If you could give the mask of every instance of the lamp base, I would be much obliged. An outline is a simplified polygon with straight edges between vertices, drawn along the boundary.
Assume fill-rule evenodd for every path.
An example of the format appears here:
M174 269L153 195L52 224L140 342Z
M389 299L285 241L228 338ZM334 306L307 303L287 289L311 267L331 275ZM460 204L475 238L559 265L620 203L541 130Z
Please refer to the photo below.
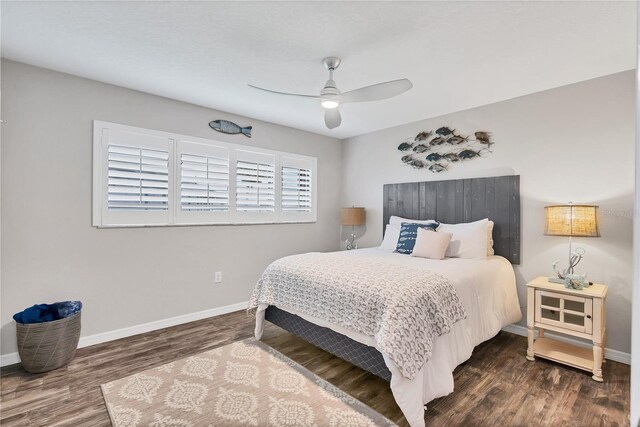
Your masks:
M356 241L356 236L355 234L351 234L350 239L345 240L346 249L349 250L358 249L358 247Z

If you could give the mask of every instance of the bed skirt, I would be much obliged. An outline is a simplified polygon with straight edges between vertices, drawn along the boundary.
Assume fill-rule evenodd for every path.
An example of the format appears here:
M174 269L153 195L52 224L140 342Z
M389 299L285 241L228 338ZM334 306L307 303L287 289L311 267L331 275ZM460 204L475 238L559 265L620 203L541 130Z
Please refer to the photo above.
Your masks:
M298 316L273 306L269 306L265 312L265 319L312 344L361 368L387 381L391 381L391 373L386 365L382 354L375 348L353 340L328 328L316 325Z

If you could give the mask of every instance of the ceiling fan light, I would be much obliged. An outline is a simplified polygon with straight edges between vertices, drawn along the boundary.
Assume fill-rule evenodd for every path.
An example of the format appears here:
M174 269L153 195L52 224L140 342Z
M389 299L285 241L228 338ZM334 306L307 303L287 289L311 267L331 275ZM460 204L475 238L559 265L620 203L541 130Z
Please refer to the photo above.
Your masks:
M325 99L321 101L322 108L323 107L329 109L337 108L339 106L339 102L335 100L329 99Z

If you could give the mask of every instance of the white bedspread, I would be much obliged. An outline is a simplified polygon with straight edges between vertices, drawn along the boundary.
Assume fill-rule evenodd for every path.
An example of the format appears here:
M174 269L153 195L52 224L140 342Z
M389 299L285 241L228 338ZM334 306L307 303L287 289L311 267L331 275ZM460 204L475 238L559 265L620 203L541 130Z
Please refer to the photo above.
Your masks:
M364 335L374 337L378 349L392 360L405 377L413 379L431 355L434 342L440 336L449 332L456 322L466 317L464 306L458 297L456 289L445 276L428 270L360 257L345 257L342 252L322 253L313 252L285 257L271 263L262 274L249 301L249 308L256 308L261 304L283 306Z
M383 354L386 363L392 374L391 388L397 403L412 427L424 427L424 405L435 398L447 395L453 391L454 386L452 373L456 366L467 360L471 355L474 347L497 334L503 326L520 321L522 315L518 299L513 268L507 259L497 256L491 256L484 260L450 258L443 260L431 260L394 253L378 248L341 252L346 257L361 257L434 271L447 277L456 289L467 313L467 318L456 323L450 332L437 338L434 344L432 356L414 379L410 380L404 377L392 361ZM375 337L367 336L284 307L278 307L318 325L326 327L364 344L378 348ZM258 340L262 335L265 305L261 305L256 315L256 336Z

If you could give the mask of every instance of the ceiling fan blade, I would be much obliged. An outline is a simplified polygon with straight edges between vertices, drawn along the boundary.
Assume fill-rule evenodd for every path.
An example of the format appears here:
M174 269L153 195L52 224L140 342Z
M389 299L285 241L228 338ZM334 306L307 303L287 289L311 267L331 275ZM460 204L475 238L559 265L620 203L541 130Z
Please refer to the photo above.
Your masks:
M325 113L324 118L327 128L332 129L339 127L341 123L341 116L340 112L338 108L333 108L331 109L325 109Z
M289 93L276 91L263 88L252 85L249 84L248 86L259 90L271 93L282 95L294 96L301 97L317 99L321 97L312 95L300 94Z
M400 79L372 85L346 92L341 95L341 102L367 102L381 100L393 97L411 89L413 85L409 79Z

